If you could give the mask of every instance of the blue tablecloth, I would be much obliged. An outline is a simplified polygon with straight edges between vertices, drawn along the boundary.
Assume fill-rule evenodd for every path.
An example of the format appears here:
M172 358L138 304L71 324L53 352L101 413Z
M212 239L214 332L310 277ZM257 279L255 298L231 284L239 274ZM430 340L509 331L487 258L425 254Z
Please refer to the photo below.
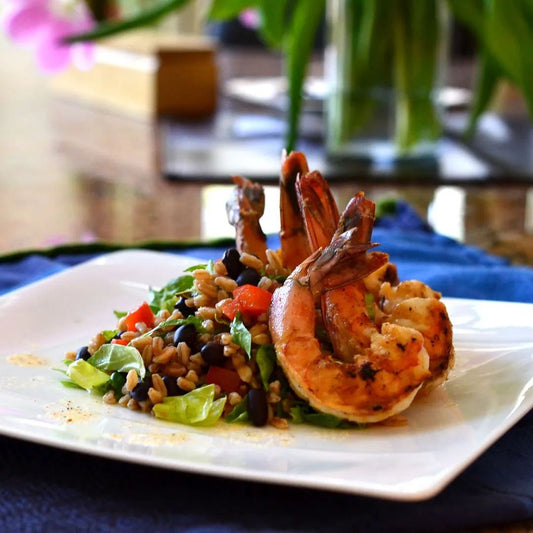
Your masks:
M254 531L339 532L450 531L456 529L477 528L533 518L533 413L529 413L439 495L428 501L416 503L400 503L334 493L206 477L117 462L59 450L0 436L1 475L0 480L0 531L43 531L140 532L151 531L232 532ZM393 217L383 217L376 228L374 238L397 264L402 279L415 278L425 281L446 296L528 302L533 303L533 268L510 266L506 261L433 233L408 209L402 209ZM0 263L0 293L6 292L84 261L113 248L91 245L77 249L65 248L6 257ZM151 247L216 259L228 243L219 243L213 246L159 245ZM276 246L276 237L271 237L271 245Z

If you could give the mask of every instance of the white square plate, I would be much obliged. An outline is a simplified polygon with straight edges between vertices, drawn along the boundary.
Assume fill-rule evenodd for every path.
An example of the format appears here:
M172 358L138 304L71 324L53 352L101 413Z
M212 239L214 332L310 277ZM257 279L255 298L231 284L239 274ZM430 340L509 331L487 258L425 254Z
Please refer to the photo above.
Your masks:
M197 473L339 491L398 500L420 500L434 496L533 407L533 305L490 301L445 299L454 327L456 366L447 383L425 398L417 399L405 413L407 424L396 426L379 426L361 430L331 430L294 424L288 431L219 422L214 428L197 428L164 422L117 406L109 406L84 391L66 388L60 382L63 376L53 370L62 367L63 353L87 343L96 332L114 327L113 310L128 310L148 298L148 287L162 285L199 260L177 255L132 250L106 255L0 297L0 433L61 448L122 460Z

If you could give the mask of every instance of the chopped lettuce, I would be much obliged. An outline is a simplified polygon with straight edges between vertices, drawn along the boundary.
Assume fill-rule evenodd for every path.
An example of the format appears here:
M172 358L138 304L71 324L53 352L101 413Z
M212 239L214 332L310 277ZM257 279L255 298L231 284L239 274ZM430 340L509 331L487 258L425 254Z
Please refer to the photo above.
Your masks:
M163 402L153 406L153 411L156 417L162 419L174 422L197 426L209 426L215 424L222 414L226 399L225 397L214 400L215 390L215 386L211 384L196 389L182 396L164 397Z
M118 344L103 344L87 361L88 364L104 372L116 371L119 372L127 372L132 369L136 371L140 378L143 379L146 373L145 364L139 351L132 346L125 346Z
M178 295L191 291L194 286L194 277L190 275L184 275L170 281L164 286L158 290L150 288L151 297L150 306L155 313L163 309L167 309L171 313L178 299Z
M260 346L255 356L264 388L268 391L269 381L270 377L276 365L276 355L275 351L274 346L269 344Z
M230 327L230 332L232 336L233 342L243 348L249 357L251 357L251 353L252 337L250 331L246 327L242 321L240 311L232 321Z
M100 370L83 359L78 359L68 366L66 374L77 386L90 391L100 387L108 382L110 378L108 374Z

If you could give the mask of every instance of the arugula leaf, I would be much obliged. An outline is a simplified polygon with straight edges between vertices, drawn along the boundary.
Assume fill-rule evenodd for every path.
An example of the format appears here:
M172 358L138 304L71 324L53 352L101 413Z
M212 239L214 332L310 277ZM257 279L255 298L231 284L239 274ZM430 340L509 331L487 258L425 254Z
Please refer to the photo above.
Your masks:
M66 374L72 381L76 385L82 388L90 391L103 385L109 381L110 377L109 375L82 359L78 359L68 366Z
M234 406L233 410L225 416L225 421L229 423L244 423L249 421L249 418L247 408L247 394L238 404Z
M105 372L113 371L122 372L127 372L132 369L136 371L140 378L143 379L146 373L146 369L140 352L132 346L125 346L118 344L103 344L86 362L96 368Z
M171 318L164 321L159 324L150 330L142 334L141 336L147 336L152 335L158 331L162 330L169 327L185 325L186 324L191 324L195 326L196 330L200 333L205 333L206 331L202 324L202 319L193 315L192 315L183 319L175 318Z
M104 337L106 341L106 342L110 342L119 332L118 328L113 330L104 330L101 332Z
M171 313L178 299L178 295L189 292L194 288L194 277L190 275L183 275L168 282L168 283L158 290L150 288L151 299L150 302L150 306L155 313L162 309L166 309Z
M226 399L225 396L214 401L215 387L212 383L196 389L182 396L164 397L163 402L153 406L153 412L157 418L164 419L169 421L198 426L206 426L213 425L219 419L222 414Z
M276 353L273 345L261 345L257 351L255 357L259 370L261 378L264 387L268 392L269 380L276 365Z
M251 357L251 352L252 338L251 334L242 321L240 311L232 321L230 325L230 332L232 336L233 342L243 348L249 357Z

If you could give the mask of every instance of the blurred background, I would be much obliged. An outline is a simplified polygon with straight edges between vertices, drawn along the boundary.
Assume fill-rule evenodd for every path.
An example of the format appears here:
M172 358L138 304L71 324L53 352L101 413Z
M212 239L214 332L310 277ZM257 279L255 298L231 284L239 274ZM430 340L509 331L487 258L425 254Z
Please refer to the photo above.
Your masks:
M287 50L267 47L257 31L253 11L223 20L205 19L209 2L192 2L151 25L95 41L91 66L43 69L34 45L16 43L5 23L0 38L0 253L61 245L99 241L133 245L150 241L202 241L233 236L233 229L226 220L225 203L232 193L231 176L239 174L260 181L265 185L267 208L262 222L265 232L279 231L278 180L281 152L286 147L289 101L287 81ZM471 29L448 13L444 54L439 61L439 111L443 126L429 156L404 158L332 156L328 149L326 117L328 94L335 86L325 58L334 45L338 59L340 43L332 40L325 13L312 40L296 147L306 153L311 168L319 170L329 179L341 207L361 188L375 201L404 200L438 232L506 257L516 263L533 264L533 173L531 122L522 90L505 80L498 82L472 136L464 136L474 101L474 82L480 77L479 43ZM6 5L6 14L18 2L11 0Z

